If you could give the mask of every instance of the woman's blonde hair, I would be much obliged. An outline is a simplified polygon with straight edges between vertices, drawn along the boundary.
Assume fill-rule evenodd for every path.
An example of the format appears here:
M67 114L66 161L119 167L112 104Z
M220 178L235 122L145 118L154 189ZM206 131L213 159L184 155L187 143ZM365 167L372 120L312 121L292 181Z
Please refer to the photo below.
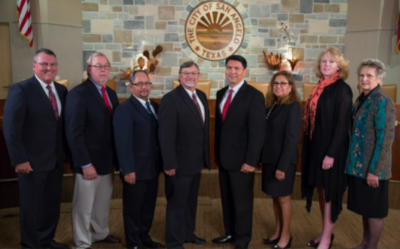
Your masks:
M318 78L322 78L323 76L322 72L320 70L321 57L326 53L330 54L329 55L338 65L341 79L345 80L349 77L349 72L348 61L345 60L343 54L335 47L328 47L322 51L319 56L314 70L315 74Z
M276 100L277 104L283 104L287 105L292 103L296 101L300 102L300 98L299 94L295 85L295 82L293 76L290 72L284 71L280 71L276 73L275 73L272 78L269 85L269 89L266 96L266 108L270 108ZM293 86L290 92L287 97L281 98L277 98L273 93L273 84L277 76L281 75L285 77L289 84L289 86Z

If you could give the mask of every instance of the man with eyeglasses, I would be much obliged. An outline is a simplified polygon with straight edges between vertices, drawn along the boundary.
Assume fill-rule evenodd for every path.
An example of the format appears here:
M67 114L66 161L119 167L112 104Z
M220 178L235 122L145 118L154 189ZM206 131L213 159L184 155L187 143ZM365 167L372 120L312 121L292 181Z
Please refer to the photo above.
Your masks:
M152 85L146 71L140 70L132 72L130 79L129 89L133 95L128 100L124 102L116 109L113 121L116 150L118 157L120 172L123 188L123 214L126 243L126 247L132 249L157 248L162 247L161 243L154 242L149 235L153 220L156 202L161 159L158 144L157 130L158 126L157 116L158 104L149 100Z
M245 58L239 55L232 55L226 59L225 75L229 85L223 88L217 92L217 96L215 116L215 156L219 169L219 176L223 214L223 219L225 234L221 237L213 239L214 243L221 244L231 242L236 242L236 249L247 248L250 242L252 233L254 173L260 159L265 132L265 100L262 93L246 83L244 79L246 74L247 62Z
M66 87L54 81L57 74L57 59L53 51L43 48L35 52L33 59L33 67L34 77L12 85L10 88L4 110L3 131L11 162L17 174L20 193L20 221L21 243L22 248L68 248L68 246L54 241L57 224L59 219L63 170L63 155L64 151L63 144L63 116L65 99L68 91Z
M168 248L184 248L183 243L191 243L199 245L203 245L207 242L194 234L195 228L195 222L199 184L202 168L210 168L209 155L209 110L206 94L195 88L198 82L199 74L198 66L194 62L190 61L182 64L179 71L179 79L181 84L162 98L159 110L159 135L160 145L163 161L163 167L165 175L165 188L167 200L166 225L166 244Z
M117 94L112 89L106 86L109 75L110 64L106 56L100 52L96 52L87 59L87 70L88 76L87 80L70 91L66 101L66 112L65 121L67 139L72 156L73 161L70 166L75 174L75 181L71 215L72 219L73 236L75 248L89 248L93 242L119 243L120 239L109 234L108 223L108 216L113 185L114 170L112 166L116 166L116 158L112 123L115 108L119 105ZM92 232L88 228L92 226Z

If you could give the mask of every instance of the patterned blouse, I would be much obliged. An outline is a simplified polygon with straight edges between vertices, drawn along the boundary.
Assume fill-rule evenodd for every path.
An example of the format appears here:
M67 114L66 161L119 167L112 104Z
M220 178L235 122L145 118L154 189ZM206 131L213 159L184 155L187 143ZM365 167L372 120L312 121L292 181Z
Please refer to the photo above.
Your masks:
M360 101L360 96L356 101L353 107L353 121L352 130L350 136L351 138L349 151L346 164L345 173L357 177L365 179L369 173L379 176L379 180L389 180L392 176L391 168L392 160L392 145L394 138L396 112L394 104L388 95L382 91L379 85L368 94L364 102Z

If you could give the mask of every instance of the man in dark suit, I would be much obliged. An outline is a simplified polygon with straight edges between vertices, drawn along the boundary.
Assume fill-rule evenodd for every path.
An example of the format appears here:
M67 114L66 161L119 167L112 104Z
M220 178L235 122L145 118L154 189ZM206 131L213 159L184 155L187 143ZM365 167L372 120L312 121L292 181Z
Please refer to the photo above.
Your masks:
M55 233L59 218L63 169L63 116L65 99L68 91L65 86L54 82L57 72L57 61L55 53L48 49L39 49L35 54L33 60L33 71L35 75L31 78L12 85L9 91L7 100L5 104L3 126L5 139L10 157L11 163L17 173L20 192L20 220L21 242L22 248L68 248L68 246L54 241Z
M152 84L146 71L138 70L131 73L131 82L129 86L132 96L118 107L115 112L113 123L114 123L114 130L115 142L123 186L123 212L126 242L128 248L135 249L154 248L163 247L160 243L154 242L149 235L154 215L158 186L158 178L160 170L159 163L161 161L157 133L157 116L158 104L149 100L149 96Z
M167 201L166 224L166 243L168 248L183 248L183 243L187 242L197 244L205 244L205 240L198 237L194 234L198 192L200 180L201 170L205 167L209 168L209 112L207 99L205 94L201 91L195 88L198 82L199 74L199 67L193 62L189 61L182 64L179 71L180 86L165 95L162 99L159 110L159 137L165 175L165 185Z
M72 170L76 173L71 215L72 215L74 242L76 248L89 248L93 242L119 243L120 239L108 234L108 215L113 186L113 167L116 163L116 159L112 123L113 113L119 102L116 93L105 85L108 79L110 66L108 59L104 54L98 52L91 55L87 62L88 79L70 91L66 101L66 134L73 161ZM92 226L92 232L88 229Z
M265 131L265 113L264 98L261 92L248 85L244 79L246 72L247 62L242 56L236 55L232 55L226 59L226 67L225 74L230 86L225 87L217 92L215 136L215 155L217 163L219 167L219 175L223 213L225 235L221 237L213 239L213 243L219 243L236 242L236 248L247 248L251 240L252 224L253 202L254 172L260 159Z

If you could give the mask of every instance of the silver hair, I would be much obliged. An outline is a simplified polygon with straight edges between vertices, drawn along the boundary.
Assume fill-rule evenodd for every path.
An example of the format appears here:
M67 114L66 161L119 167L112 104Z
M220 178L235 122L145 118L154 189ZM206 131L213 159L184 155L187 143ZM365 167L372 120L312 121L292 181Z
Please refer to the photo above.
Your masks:
M109 65L110 65L110 63L106 55L100 52L96 52L91 55L90 56L87 60L86 62L87 66L91 66L91 62L93 57L104 57L106 58Z
M359 77L361 69L365 67L370 67L375 69L376 74L377 78L383 79L386 75L386 68L384 64L384 63L377 59L366 59L361 62L357 69L357 74Z

